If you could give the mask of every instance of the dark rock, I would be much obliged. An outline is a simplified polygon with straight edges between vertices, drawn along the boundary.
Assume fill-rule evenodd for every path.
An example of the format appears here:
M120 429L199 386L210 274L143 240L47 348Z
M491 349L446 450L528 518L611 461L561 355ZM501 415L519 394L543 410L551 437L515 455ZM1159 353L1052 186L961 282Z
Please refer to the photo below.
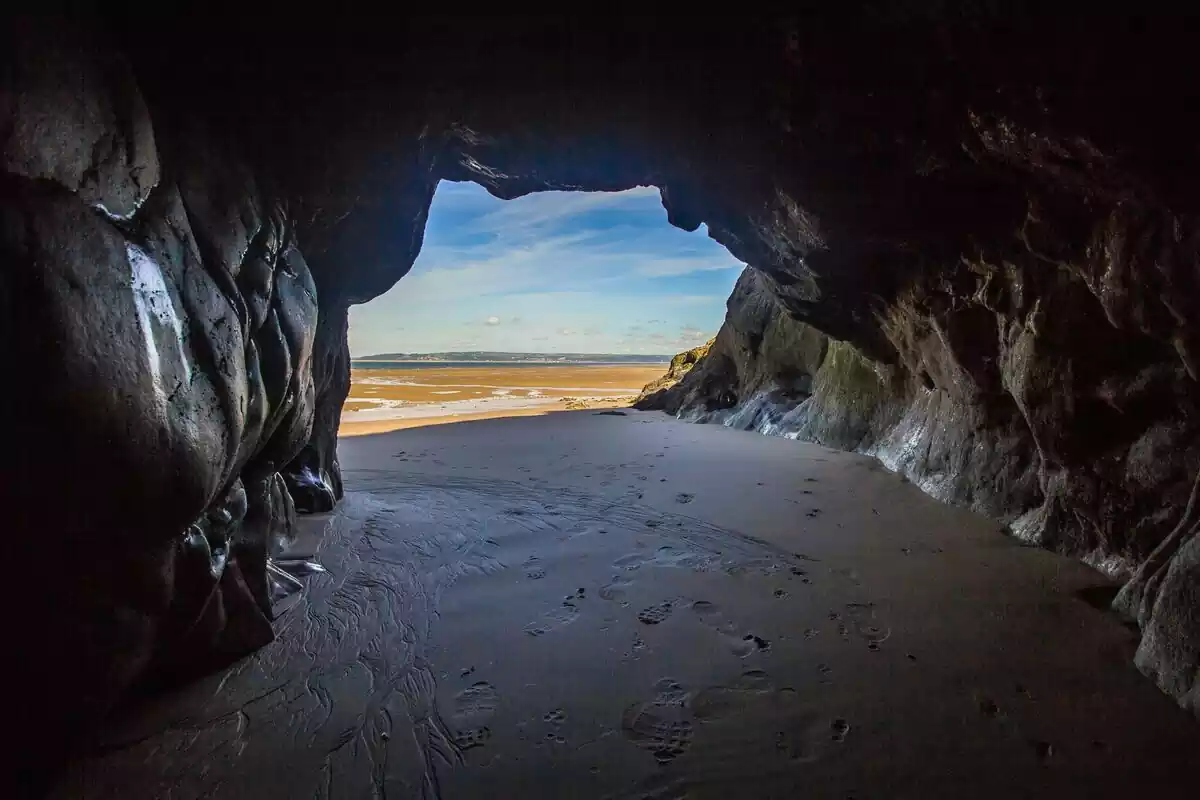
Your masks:
M655 396L677 385L690 370L695 365L708 354L715 341L715 337L704 344L674 356L669 365L667 372L660 378L646 385L635 402L635 407L646 409L653 409L660 408L664 401Z
M350 386L350 359L347 338L347 308L335 305L332 309L323 309L319 317L314 347L313 375L315 384L314 413L311 435L301 451L282 471L297 510L304 512L330 511L343 494L341 475L336 452L336 439L342 408Z
M729 300L726 322L714 340L705 346L676 356L663 384L651 383L634 406L644 409L662 409L675 414L683 411L698 421L714 421L725 416L711 413L733 408L761 394L773 406L793 405L812 394L814 375L822 363L828 338L812 327L795 321L776 299L770 279L756 270L746 270L739 279ZM753 406L761 410L766 407L761 401ZM698 362L704 369L692 369Z
M179 680L242 655L272 640L264 570L270 539L286 535L291 507L276 473L307 440L313 417L312 349L317 317L316 293L284 198L263 190L234 152L201 127L154 126L131 71L113 44L93 29L16 29L15 70L5 71L0 182L0 331L6 340L4 371L23 385L6 399L11 420L20 420L0 500L13 513L10 557L27 612L14 614L8 636L22 647L12 711L41 743L83 730L138 682ZM68 749L39 746L21 764L32 776Z

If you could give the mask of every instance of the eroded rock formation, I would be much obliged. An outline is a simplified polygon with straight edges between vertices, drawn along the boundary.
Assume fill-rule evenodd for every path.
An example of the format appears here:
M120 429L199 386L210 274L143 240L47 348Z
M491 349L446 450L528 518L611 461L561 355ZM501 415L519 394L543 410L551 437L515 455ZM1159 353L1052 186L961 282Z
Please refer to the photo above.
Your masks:
M659 378L643 387L637 398L639 403L647 398L670 389L675 386L690 372L693 367L707 356L714 343L715 338L699 346L675 355L669 363L667 372Z
M1046 365L1029 352L1014 355L1005 339L982 334L1003 331L1002 323L982 319L973 299L959 299L962 317L974 316L977 336L947 333L964 323L953 314L923 316L909 294L899 299L879 321L899 357L889 362L870 358L853 344L824 336L780 305L767 277L748 267L730 299L729 312L711 350L678 383L639 399L640 408L664 410L685 419L811 441L873 455L943 501L964 505L1001 520L1019 538L1081 558L1117 580L1129 581L1113 606L1145 629L1137 665L1185 706L1196 710L1200 620L1197 610L1195 491L1195 388L1187 368L1165 351L1164 361L1135 366L1130 384L1110 374L1096 379L1090 394L1061 396L1064 382L1083 371L1072 358ZM1008 387L1025 387L1035 379L1043 389L1029 406L1040 428L1033 428ZM1066 353L1073 338L1062 331L1059 349L1043 343L1042 352ZM1078 412L1089 403L1103 403L1103 413L1092 419ZM1014 338L1044 339L1022 327ZM978 370L974 374L963 364L973 354ZM1077 343L1081 351L1089 352L1086 339Z
M279 473L310 436L314 407L312 352L317 323L316 289L297 242L295 221L284 198L274 193L212 135L188 126L155 125L125 57L103 36L76 28L32 25L12 31L16 69L6 75L0 124L3 201L0 205L0 293L7 417L16 435L3 486L3 503L11 521L8 557L15 591L8 634L17 667L14 717L40 734L69 735L106 711L130 686L150 678L193 674L272 641L267 555L288 537L293 503ZM63 755L32 733L41 744L29 754L34 761Z
M738 287L727 324L677 406L761 416L746 404L765 391L807 438L875 452L940 496L1009 520L1020 535L1128 575L1166 541L1137 604L1147 636L1140 662L1168 692L1196 707L1196 532L1175 529L1199 468L1200 214L1197 92L1187 27L1096 16L1043 18L1019 8L910 11L879 4L834 16L801 6L785 17L736 20L395 18L388 23L333 16L230 22L207 11L190 18L134 14L7 25L0 100L2 321L17 445L4 486L26 613L13 637L26 643L30 711L54 698L50 721L88 721L158 666L176 672L242 651L270 637L262 567L271 541L285 535L291 507L326 509L341 495L334 436L347 385L346 308L384 292L412 267L437 180L475 180L501 198L550 189L614 190L655 184L673 225L708 233L753 268Z

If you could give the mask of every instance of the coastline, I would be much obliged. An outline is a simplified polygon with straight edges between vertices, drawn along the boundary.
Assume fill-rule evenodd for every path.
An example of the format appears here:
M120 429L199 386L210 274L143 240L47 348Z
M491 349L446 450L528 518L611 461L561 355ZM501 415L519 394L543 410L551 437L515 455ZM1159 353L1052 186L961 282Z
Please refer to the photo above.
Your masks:
M412 362L406 367L393 368L398 361L387 360L387 367L355 367L339 430L340 436L356 436L461 421L542 415L567 410L622 408L630 406L645 384L661 376L667 364L563 364L543 362L474 366L456 362Z

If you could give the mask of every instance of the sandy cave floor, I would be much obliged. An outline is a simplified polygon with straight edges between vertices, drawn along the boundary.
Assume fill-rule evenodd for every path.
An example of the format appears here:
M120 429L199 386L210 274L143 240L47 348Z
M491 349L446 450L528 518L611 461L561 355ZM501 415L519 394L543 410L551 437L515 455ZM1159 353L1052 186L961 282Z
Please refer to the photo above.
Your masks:
M938 504L870 459L806 444L676 421L657 413L580 411L546 416L459 423L344 440L339 449L349 495L336 512L304 521L327 573L315 575L279 621L279 641L228 670L142 707L105 731L103 752L76 763L57 797L510 797L655 798L710 797L953 798L1189 796L1200 747L1200 727L1130 665L1136 635L1098 605L1110 592L1101 576L1076 562L1018 544L985 518Z

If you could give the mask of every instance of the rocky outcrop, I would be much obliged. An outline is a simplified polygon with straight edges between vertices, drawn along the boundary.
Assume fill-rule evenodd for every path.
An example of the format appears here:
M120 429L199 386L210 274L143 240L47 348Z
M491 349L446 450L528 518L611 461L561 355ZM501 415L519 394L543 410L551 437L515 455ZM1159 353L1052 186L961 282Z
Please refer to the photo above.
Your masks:
M729 298L726 321L702 354L692 350L672 360L672 372L678 359L688 363L688 371L666 385L649 384L634 407L642 409L660 409L700 422L726 422L736 410L744 414L736 426L751 429L770 426L778 412L796 405L813 393L813 378L824 360L829 338L812 327L796 321L779 305L768 277L754 269L744 270ZM693 366L693 353L702 357Z
M346 309L386 291L412 267L437 180L474 180L504 199L546 189L615 190L655 184L673 225L708 233L750 266L709 356L668 393L680 409L784 426L814 440L874 452L937 495L1009 520L1017 534L1127 575L1154 558L1136 607L1147 635L1138 662L1168 691L1195 708L1195 532L1173 533L1200 465L1200 220L1197 98L1188 26L1135 24L1090 12L1088 26L1018 5L916 9L879 3L841 12L802 4L785 16L735 20L507 16L477 24L459 17L400 17L384 25L323 10L319 17L232 24L218 13L108 9L106 18L4 25L0 101L0 278L6 375L23 383L9 419L19 420L3 490L28 614L20 622L30 703L56 698L61 713L35 717L87 721L150 671L199 667L268 638L261 564L290 517L280 480L303 509L325 509L340 496L334 432L347 384Z
M45 745L57 732L79 730L136 683L192 675L266 644L272 637L267 557L288 537L293 505L279 473L309 438L315 402L311 363L317 312L315 289L286 200L265 186L210 133L153 118L126 60L105 36L85 29L29 25L13 31L16 69L6 74L0 114L0 296L9 445L1 499L11 524L7 559L20 606L9 606L9 643L20 650L12 712L39 745L18 761L33 771L66 750Z
M685 419L799 439L871 454L939 499L994 516L1024 540L1079 557L1127 585L1114 606L1145 629L1137 665L1188 708L1196 709L1197 633L1194 499L1187 501L1195 459L1195 391L1184 364L1150 361L1134 373L1146 377L1127 386L1111 375L1096 381L1092 395L1075 396L1070 404L1103 403L1105 415L1093 421L1046 409L1042 403L1063 403L1057 383L1077 376L1075 362L1050 368L1006 352L1005 341L977 334L1002 327L988 318L986 308L961 301L958 314L934 315L910 294L897 300L879 324L896 351L891 363L871 359L851 343L823 337L777 302L769 281L751 268L742 276L729 302L729 312L710 352L678 384L642 399L639 408L661 409ZM1033 407L1035 422L1046 421L1040 439L1009 387L1024 387L1032 376L1046 382ZM796 359L805 341L812 342L809 359ZM1105 423L1079 432L1074 424Z
M667 372L661 377L646 385L638 395L635 405L641 404L649 398L676 386L692 368L708 354L714 343L715 337L704 344L678 354L673 357L669 363Z

